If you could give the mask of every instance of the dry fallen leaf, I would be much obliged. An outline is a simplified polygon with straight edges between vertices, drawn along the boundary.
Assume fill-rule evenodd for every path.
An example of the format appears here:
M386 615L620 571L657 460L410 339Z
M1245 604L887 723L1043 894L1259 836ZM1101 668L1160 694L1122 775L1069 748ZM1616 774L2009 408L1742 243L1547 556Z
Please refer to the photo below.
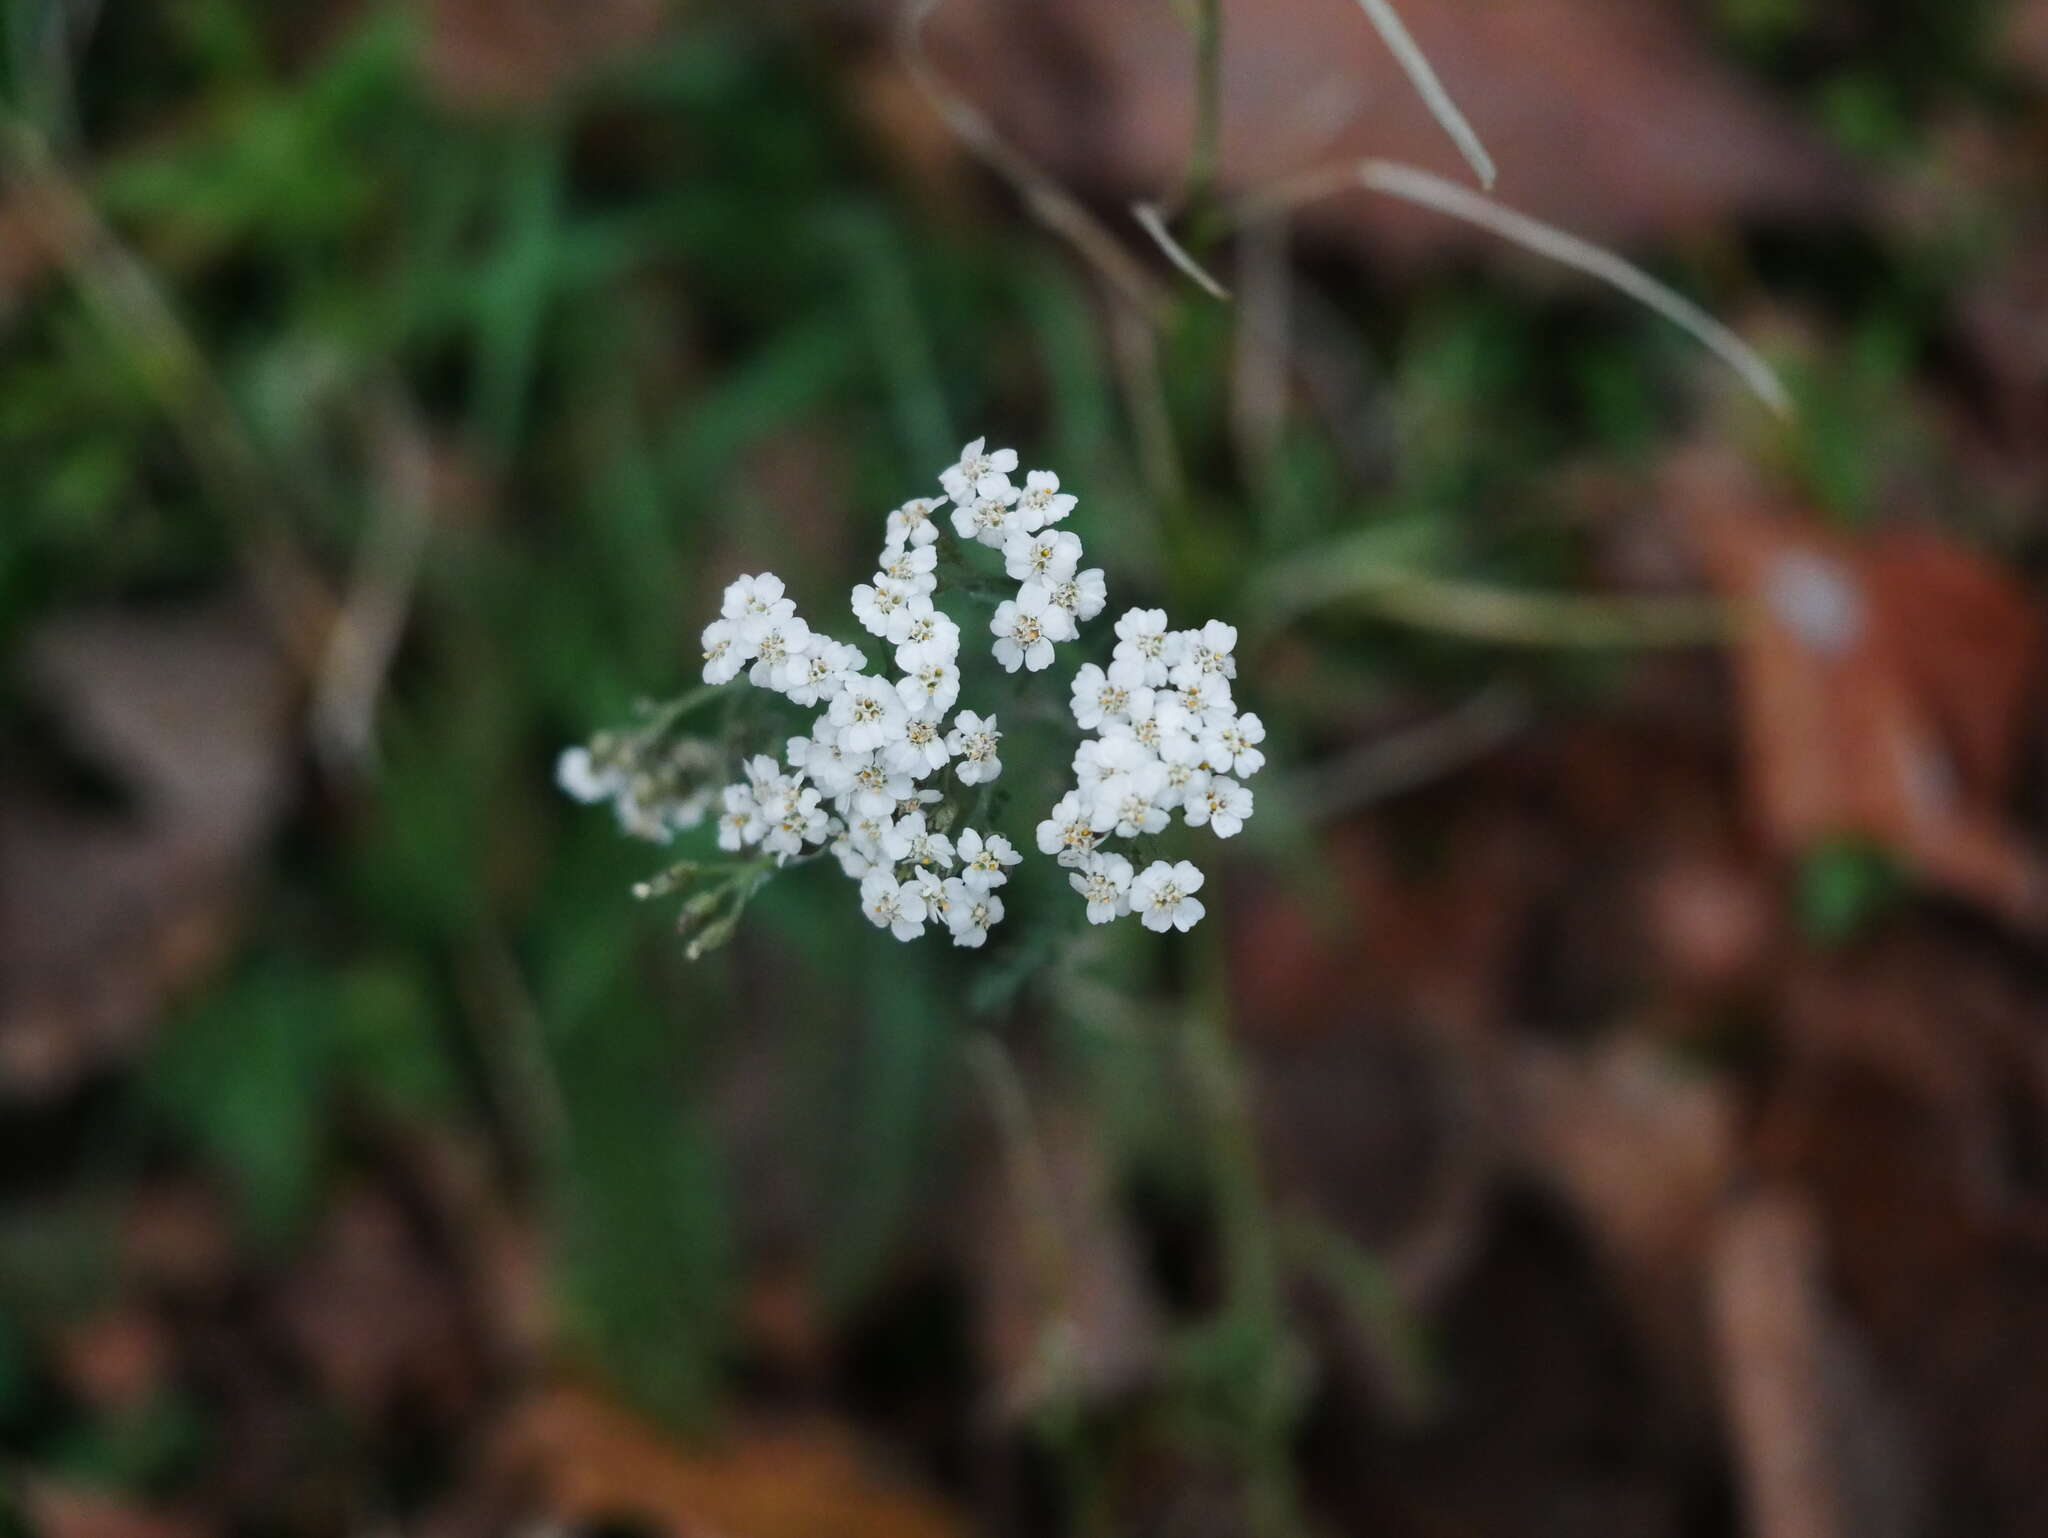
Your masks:
M140 1506L102 1493L41 1481L29 1481L20 1492L23 1513L35 1538L207 1538L216 1529L199 1519ZM0 1516L5 1516L8 1491L0 1488Z
M877 1466L842 1426L817 1419L730 1428L717 1442L689 1447L589 1390L563 1386L543 1393L515 1416L500 1450L506 1460L536 1479L551 1517L569 1524L645 1523L674 1538L960 1538L968 1531L962 1519L935 1496Z
M177 613L88 615L57 621L29 642L29 676L63 723L72 748L110 776L129 803L118 812L81 809L36 786L8 785L0 795L0 1096L53 1093L132 1049L166 1000L216 966L229 945L250 857L282 813L289 790L292 684L257 618L239 604L225 604Z
M2039 670L2042 624L2024 591L1988 561L1930 531L1894 527L1856 538L1826 528L1774 498L1739 468L1697 457L1676 468L1670 482L1716 586L1741 607L1744 623L1735 651L1750 795L1760 829L1781 850L1794 853L1828 837L1859 836L1880 841L1903 853L1928 879L2029 926L2043 921L2048 890L2039 853L2024 845L2005 817Z
M1613 1269L1639 1331L1681 1400L1704 1403L1706 1349L1701 1277L1716 1214L1734 1171L1736 1156L1735 1106L1726 1083L1680 1065L1640 1037L1620 1036L1582 1058L1538 1042L1521 1042L1510 1059L1509 1075L1520 1154L1529 1168L1576 1212L1606 1263Z

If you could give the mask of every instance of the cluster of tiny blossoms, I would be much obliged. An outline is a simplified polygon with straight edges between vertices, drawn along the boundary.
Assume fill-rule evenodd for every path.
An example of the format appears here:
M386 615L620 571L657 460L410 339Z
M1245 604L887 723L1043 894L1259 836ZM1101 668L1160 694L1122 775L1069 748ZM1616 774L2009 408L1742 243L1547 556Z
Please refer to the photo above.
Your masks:
M939 478L943 495L913 499L889 514L877 571L852 591L851 612L887 665L807 624L773 573L738 577L702 638L704 682L720 686L740 678L816 713L806 733L788 738L781 760L764 753L747 760L742 778L717 790L719 846L731 853L755 848L779 865L829 852L859 888L865 916L903 941L942 926L957 946L980 947L1005 913L1000 891L1021 856L1002 834L966 826L968 800L983 808L1002 769L998 718L959 708L961 627L936 605L942 511L959 541L998 550L1015 591L1000 598L989 625L994 659L1006 673L1041 673L1107 602L1102 570L1082 567L1082 542L1061 525L1076 505L1051 471L1031 471L1016 485L1017 455L974 440ZM1189 928L1202 917L1202 874L1191 862L1157 860L1141 872L1104 843L1161 832L1173 813L1228 838L1253 810L1243 779L1263 763L1261 722L1232 704L1235 629L1213 621L1198 630L1168 630L1163 611L1130 610L1115 624L1118 640L1110 667L1083 666L1072 681L1072 715L1090 737L1073 761L1078 782L1036 829L1039 850L1056 856L1097 924L1136 911L1148 929ZM625 800L628 778L601 773L588 749L563 756L563 787L588 800ZM644 832L650 819L638 809L628 825Z

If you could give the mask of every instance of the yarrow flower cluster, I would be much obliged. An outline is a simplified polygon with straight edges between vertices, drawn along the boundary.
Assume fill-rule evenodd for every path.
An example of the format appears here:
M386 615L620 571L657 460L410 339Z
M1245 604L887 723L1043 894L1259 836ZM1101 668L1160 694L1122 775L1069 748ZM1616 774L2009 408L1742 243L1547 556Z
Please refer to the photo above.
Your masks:
M740 679L816 714L778 757L759 752L745 761L741 778L717 788L700 778L705 745L693 739L682 759L658 744L685 701L631 733L566 752L557 771L563 788L583 801L612 800L627 831L663 840L717 808L717 845L732 854L755 850L775 867L829 853L859 888L862 913L902 941L942 927L957 946L980 947L1006 913L1000 892L1021 855L1001 833L965 825L982 817L1003 767L999 718L960 707L962 626L938 606L942 510L957 540L997 550L1013 590L997 589L989 629L992 659L1007 673L1042 673L1107 603L1103 571L1084 567L1081 539L1061 525L1077 504L1051 471L1032 470L1016 485L1017 454L974 440L939 477L942 495L912 499L888 514L875 573L851 591L851 616L872 640L866 650L812 628L772 572L739 577L725 589L719 617L702 631L703 682L715 688ZM1162 833L1176 811L1187 824L1230 838L1253 812L1246 779L1262 765L1260 718L1235 710L1236 629L1214 620L1196 630L1172 630L1163 611L1132 609L1116 622L1117 643L1109 666L1083 665L1071 680L1071 715L1088 737L1072 761L1076 782L1036 828L1036 846L1066 868L1093 924L1136 912L1146 928L1188 930L1203 916L1201 871L1189 861L1155 860L1141 870L1105 844ZM675 888L668 880L642 885L647 894Z

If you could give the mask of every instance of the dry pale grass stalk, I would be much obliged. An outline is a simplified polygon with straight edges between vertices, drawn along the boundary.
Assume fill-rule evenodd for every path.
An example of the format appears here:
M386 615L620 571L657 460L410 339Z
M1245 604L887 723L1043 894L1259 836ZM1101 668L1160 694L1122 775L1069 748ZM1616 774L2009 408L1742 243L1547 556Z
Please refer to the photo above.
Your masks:
M1466 160L1483 188L1491 190L1498 174L1491 157L1438 78L1427 59L1406 28L1389 0L1359 0L1362 8L1429 111Z

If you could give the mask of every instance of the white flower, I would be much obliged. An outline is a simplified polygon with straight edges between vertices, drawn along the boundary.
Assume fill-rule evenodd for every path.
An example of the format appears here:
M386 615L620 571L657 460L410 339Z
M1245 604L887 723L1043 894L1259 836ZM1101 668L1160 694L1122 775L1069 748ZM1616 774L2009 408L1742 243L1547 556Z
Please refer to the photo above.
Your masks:
M1205 879L1202 872L1190 862L1184 861L1172 864L1159 859L1133 879L1129 894L1130 909L1139 914L1146 928L1162 932L1171 927L1185 933L1204 917L1205 907L1192 894L1201 888Z
M1072 577L1083 553L1081 543L1074 534L1061 530L1043 530L1034 533L1018 529L1010 534L1002 546L1006 573L1018 581L1038 581L1049 588Z
M927 595L936 587L936 549L928 543L915 546L890 545L884 549L875 581L893 583L914 594Z
M885 816L866 814L850 818L831 848L844 873L851 879L859 879L873 869L885 867L889 864L882 845L891 828L891 820Z
M916 594L912 588L878 573L874 583L857 585L852 591L852 610L859 623L872 634L885 638L893 614Z
M1143 686L1143 666L1131 658L1113 661L1107 672L1096 664L1087 664L1078 670L1072 684L1071 710L1077 724L1084 730L1097 730L1107 720L1130 722L1134 715L1149 716L1152 711L1152 690Z
M1074 495L1059 492L1058 476L1051 471L1035 470L1028 473L1019 508L1033 520L1032 526L1040 528L1058 522L1070 513L1076 504Z
M1256 714L1246 713L1204 734L1201 750L1205 759L1221 772L1250 776L1263 767L1266 757L1256 746L1266 738L1262 722Z
M895 685L886 679L869 675L850 678L832 701L829 710L830 721L841 730L840 744L844 752L858 753L881 748L900 733L907 711Z
M558 787L577 801L590 804L610 799L625 786L625 778L617 769L596 767L588 748L573 747L563 751L557 759L556 776Z
M1050 607L1047 590L1035 582L1025 582L1015 600L1007 600L998 606L989 626L996 639L992 655L1005 671L1015 673L1021 665L1031 672L1041 671L1053 662L1053 640L1072 639L1071 619L1062 611Z
M1087 856L1069 878L1071 888L1086 898L1088 919L1091 924L1108 923L1129 911L1128 895L1133 873L1130 861L1122 856L1097 852Z
M1079 791L1070 791L1055 804L1047 819L1037 825L1036 842L1041 853L1055 855L1060 866L1077 867L1100 841L1100 832L1093 824L1093 812Z
M724 786L721 795L723 809L719 823L718 843L721 849L732 852L759 841L766 832L766 826L757 792L752 784L738 783Z
M891 544L929 545L939 538L939 531L934 520L935 514L947 499L940 498L914 498L889 514L885 524L887 541Z
M1119 837L1128 838L1159 833L1169 822L1168 810L1162 803L1166 788L1166 770L1155 761L1148 761L1131 772L1120 775L1100 786L1095 793L1091 819L1099 826Z
M800 666L813 641L808 623L792 615L780 617L758 617L741 622L741 631L748 636L755 659L749 674L749 681L756 687L779 689L791 663Z
M1217 729L1237 718L1229 683L1220 674L1202 673L1178 687L1178 705L1190 720L1192 730ZM1162 710L1162 725L1166 721Z
M922 934L926 918L926 905L916 883L898 883L885 871L874 869L861 878L861 897L863 910L874 925L888 929L898 940L909 941Z
M764 850L775 855L779 863L802 852L804 845L822 843L827 836L829 819L820 807L820 792L812 786L791 785L777 801L769 803L771 824L761 842Z
M1077 750L1072 766L1082 792L1091 797L1100 792L1115 794L1118 782L1144 769L1158 766L1156 756L1132 735L1106 735L1084 741Z
M852 791L855 772L873 760L873 753L849 754L841 747L839 730L832 725L828 715L821 715L815 721L811 735L789 738L786 745L785 760L791 768L803 774L829 798L837 798Z
M1050 605L1070 616L1072 622L1086 622L1096 617L1106 605L1106 582L1101 568L1090 568L1052 586L1049 595ZM1075 632L1071 623L1068 634L1058 639L1071 639Z
M898 692L907 710L922 714L942 715L953 707L958 697L960 686L959 669L950 661L926 660L914 671L897 682Z
M771 572L758 575L743 575L734 580L724 591L720 615L727 620L738 621L754 618L786 618L794 614L794 602L784 596L784 583Z
M1189 826L1208 825L1218 838L1233 837L1252 814L1254 798L1250 789L1229 778L1218 775L1210 778L1206 787L1197 795L1190 795L1185 804L1184 817Z
M999 834L985 835L969 827L961 831L956 842L956 853L961 865L961 877L973 891L986 891L1005 884L1008 879L1006 867L1019 863L1021 858L1007 838Z
M1114 627L1118 639L1113 656L1118 661L1129 661L1142 668L1142 684L1154 688L1162 687L1168 682L1170 669L1176 658L1168 653L1168 622L1165 610L1133 608L1120 617Z
M811 648L801 656L792 658L782 671L777 687L794 703L807 707L828 701L841 690L849 676L857 674L866 667L866 656L856 648L813 633Z
M720 619L706 626L701 636L704 683L720 686L732 680L752 656L751 646L738 622L730 619Z
M957 499L952 521L956 534L963 540L974 540L999 550L1012 532L1022 526L1016 511L1017 491L999 478L989 478L970 499Z
M914 713L905 718L902 737L891 742L884 752L885 761L890 768L915 780L922 779L944 767L950 755L937 713Z
M892 769L877 756L870 755L853 770L851 787L842 799L848 800L851 810L862 815L889 815L901 801L913 792L913 784L908 776Z
M1171 682L1184 690L1204 678L1233 679L1236 675L1236 660L1233 654L1237 638L1237 628L1212 619L1198 631L1184 632L1184 654L1171 671Z
M970 711L961 711L955 718L955 730L946 738L946 746L960 761L955 770L962 785L975 785L996 779L1001 773L998 745L1002 734L998 729L996 715L981 717Z
M957 877L944 883L947 908L945 918L955 946L978 948L985 943L989 929L1004 918L1004 903L992 891L976 890Z
M914 811L895 820L892 829L883 837L882 848L894 862L951 869L954 861L953 843L947 836L928 829L923 811Z
M956 504L966 499L986 481L1007 475L1016 469L1019 459L1012 449L985 450L985 438L977 438L964 447L957 463L940 473L940 481L949 496Z
M895 657L898 668L906 674L930 663L953 663L957 659L960 635L957 623L949 616L934 608L928 596L919 595L908 600L889 618L888 639L896 646Z

